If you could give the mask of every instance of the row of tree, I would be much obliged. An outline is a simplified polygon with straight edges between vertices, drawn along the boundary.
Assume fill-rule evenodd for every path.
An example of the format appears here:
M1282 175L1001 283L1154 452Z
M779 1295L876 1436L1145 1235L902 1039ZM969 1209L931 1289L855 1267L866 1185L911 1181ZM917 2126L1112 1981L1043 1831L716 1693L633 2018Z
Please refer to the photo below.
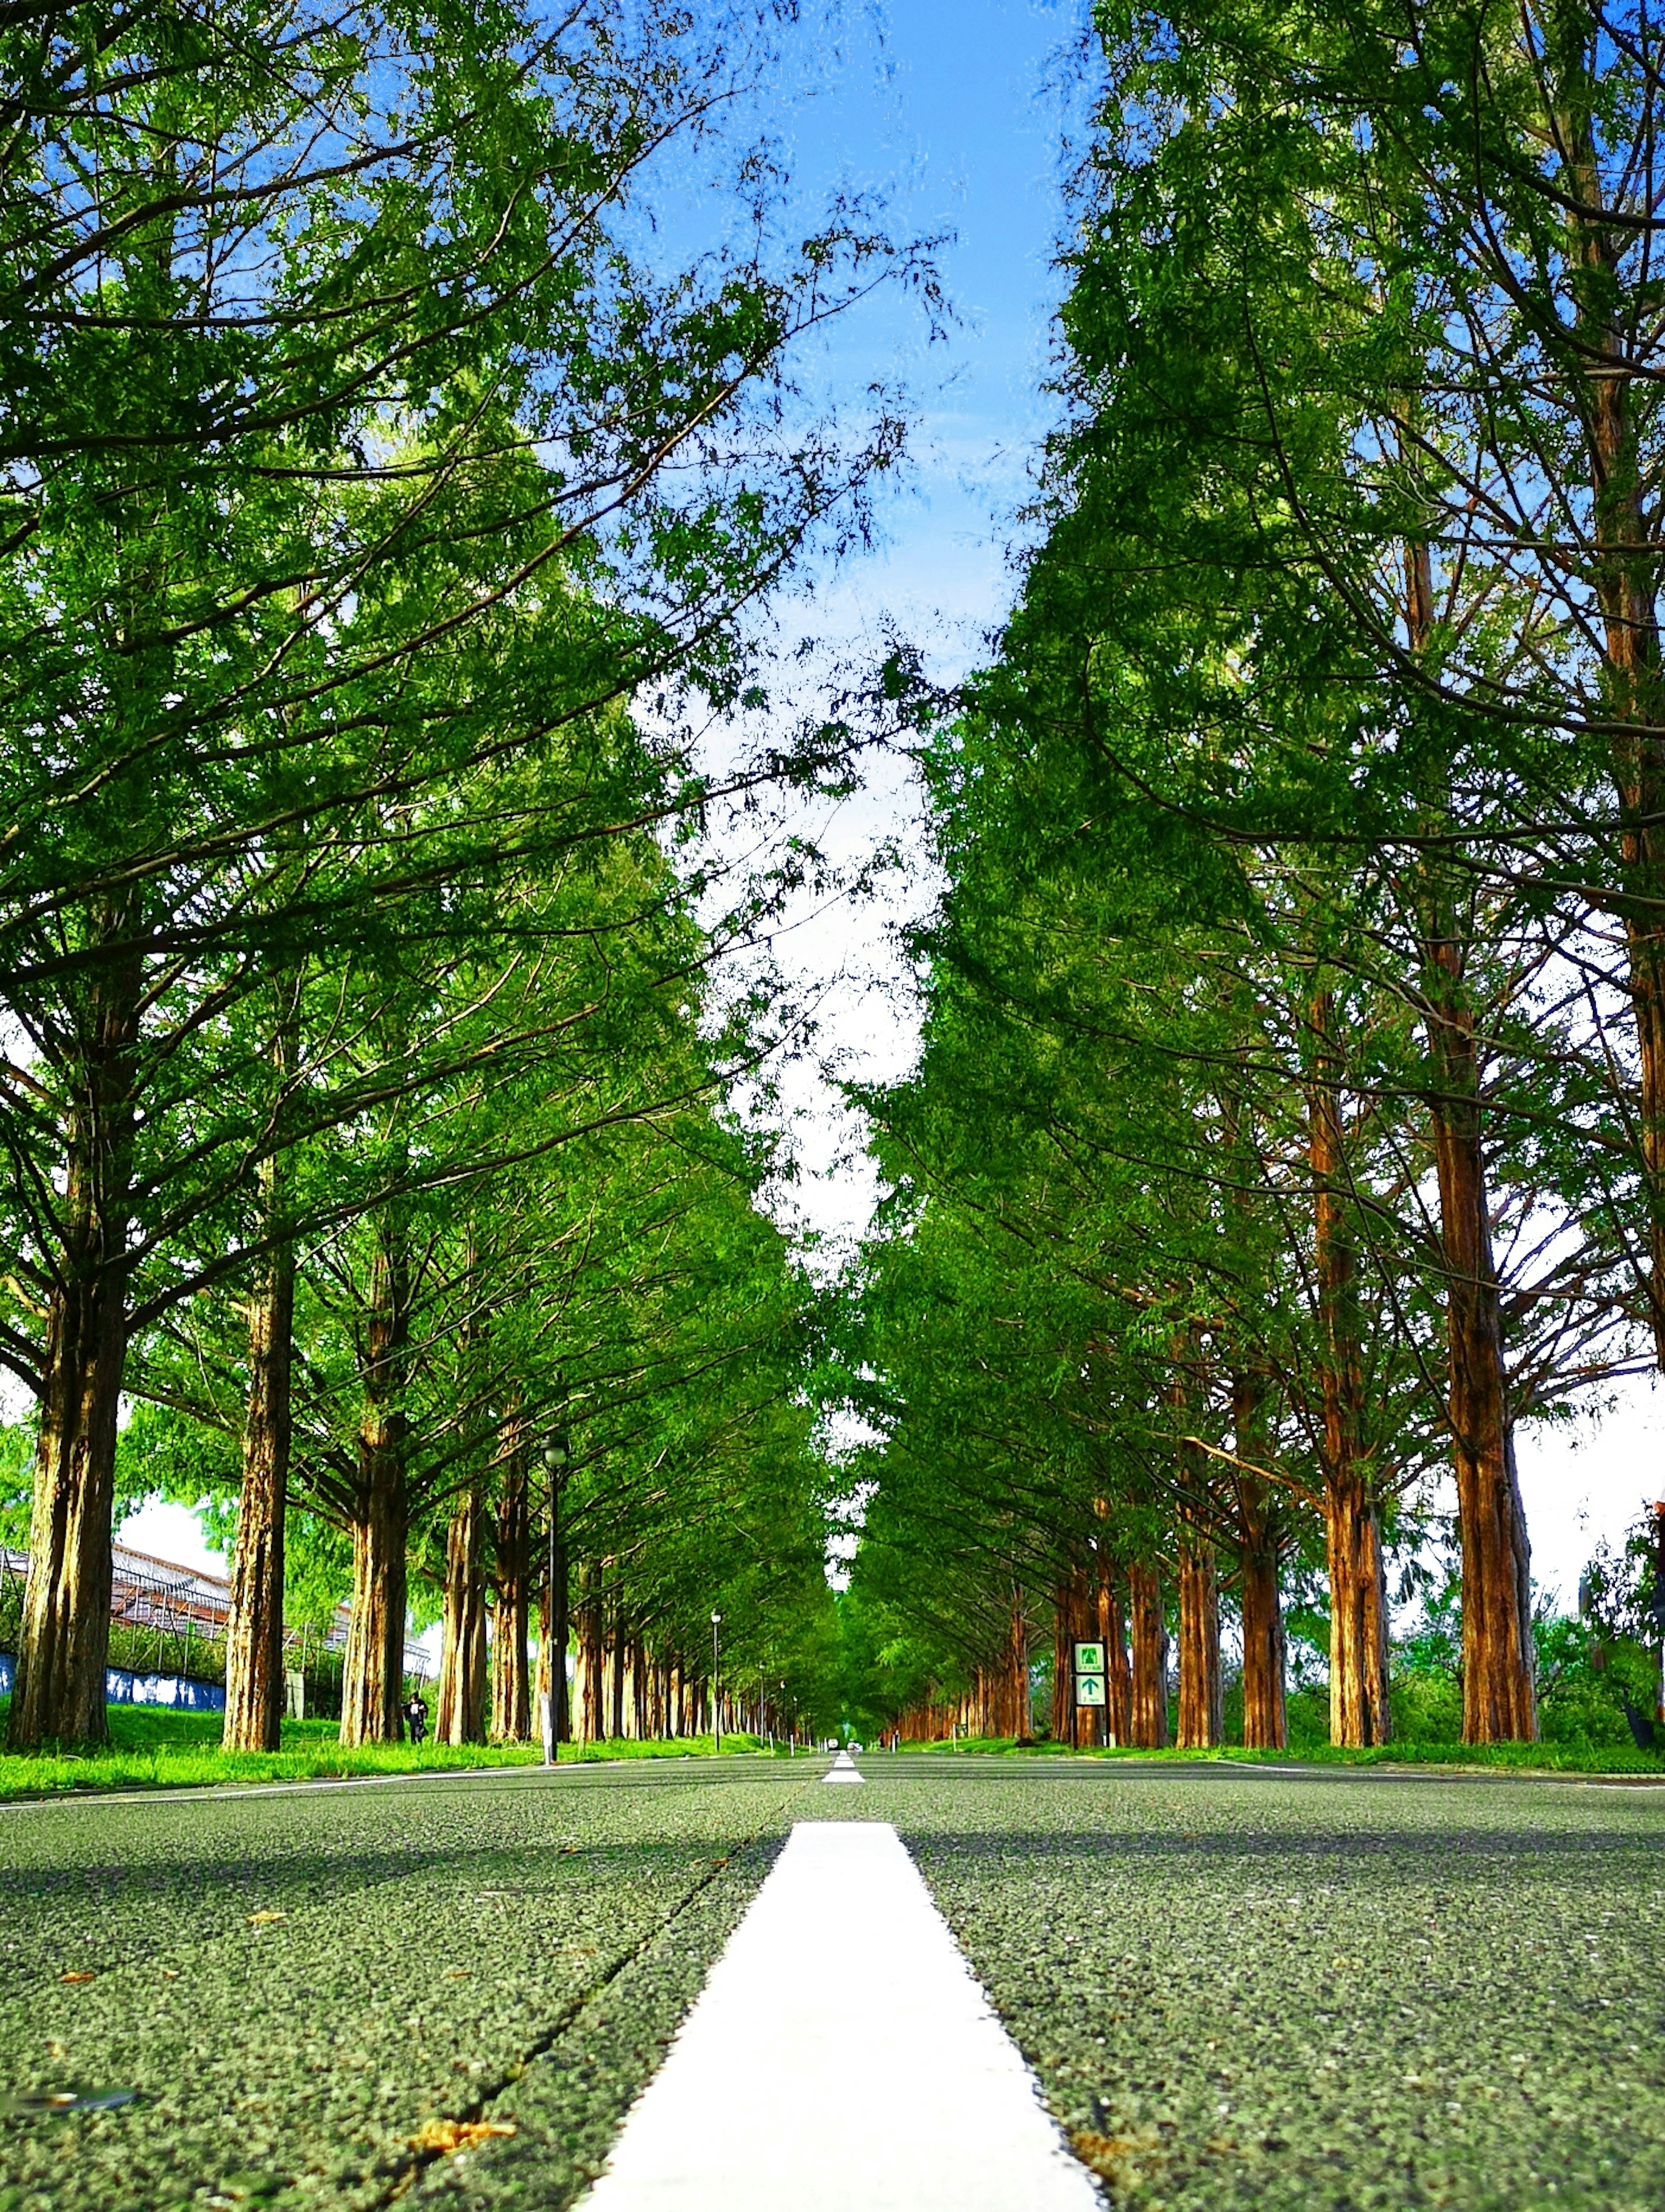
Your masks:
M238 1491L227 1741L275 1742L289 1498L351 1542L353 1612L342 1726L349 1741L395 1732L410 1559L444 1577L448 1636L442 1731L479 1732L488 1571L498 1610L497 1726L526 1732L527 1607L553 1607L543 1648L565 1649L565 1594L538 1565L549 1471L564 1474L563 1543L662 1656L693 1667L720 1577L773 1620L799 1604L819 1542L804 1386L807 1299L756 1200L773 1163L732 1124L725 1089L779 1044L783 1024L710 981L771 893L701 873L691 855L712 805L835 762L818 741L702 777L692 746L700 714L763 705L745 617L805 549L859 526L865 489L899 450L882 394L862 424L805 421L787 380L799 342L882 281L927 282L923 264L842 211L795 246L776 242L768 197L779 171L737 118L771 67L771 10L677 12L587 0L550 15L513 0L456 9L266 0L118 8L15 10L0 27L0 1362L38 1408L13 1744L103 1735L112 1522L122 1455L162 1486ZM678 260L652 221L659 174L679 196L697 180L711 225Z
M1221 1588L1242 1621L1245 1741L1284 1737L1282 1593L1323 1563L1334 1738L1368 1745L1389 1733L1389 1559L1435 1468L1449 1468L1461 1553L1463 1735L1479 1743L1536 1734L1530 1553L1515 1464L1516 1427L1665 1356L1665 702L1657 597L1665 562L1665 357L1653 258L1665 203L1656 132L1665 53L1647 7L1344 4L1303 15L1229 0L1097 10L1104 93L1079 171L1061 378L1068 416L1048 450L1040 537L997 659L922 751L947 896L921 943L928 1029L917 1076L870 1103L893 1196L866 1260L860 1401L879 1427L858 1582L925 1643L920 1691L999 1668L1018 1614L1049 1613L1060 1653L1088 1626L1110 1642L1113 1727L1160 1741L1163 1619L1177 1622L1181 1742L1219 1740Z

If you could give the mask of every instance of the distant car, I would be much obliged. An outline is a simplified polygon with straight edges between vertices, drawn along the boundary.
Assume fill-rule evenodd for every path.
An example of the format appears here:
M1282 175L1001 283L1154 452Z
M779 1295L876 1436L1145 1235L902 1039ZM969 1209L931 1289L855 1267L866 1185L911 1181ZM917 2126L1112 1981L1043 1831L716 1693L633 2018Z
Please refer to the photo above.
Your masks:
M861 1753L864 1748L863 1745L858 1741L851 1741L847 1747L852 1755L857 1755Z

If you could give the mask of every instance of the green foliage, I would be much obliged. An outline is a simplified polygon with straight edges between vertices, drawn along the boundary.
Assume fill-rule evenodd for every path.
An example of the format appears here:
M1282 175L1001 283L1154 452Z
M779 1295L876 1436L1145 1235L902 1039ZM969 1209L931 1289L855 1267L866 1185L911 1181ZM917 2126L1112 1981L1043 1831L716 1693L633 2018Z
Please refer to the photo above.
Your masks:
M0 1426L0 1547L16 1551L27 1550L32 1504L35 1432L33 1422Z

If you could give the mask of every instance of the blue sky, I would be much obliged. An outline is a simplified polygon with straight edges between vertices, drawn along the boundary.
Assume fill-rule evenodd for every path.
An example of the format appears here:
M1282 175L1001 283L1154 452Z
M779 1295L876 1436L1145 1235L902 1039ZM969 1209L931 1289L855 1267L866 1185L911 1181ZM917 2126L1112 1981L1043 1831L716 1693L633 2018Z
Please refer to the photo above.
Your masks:
M1030 459L1054 412L1043 386L1061 277L1054 263L1062 217L1060 145L1063 109L1048 85L1083 12L1072 0L904 0L878 19L851 9L840 63L795 107L785 134L800 202L807 210L834 188L884 192L896 234L955 234L939 256L950 303L960 321L943 345L926 347L917 310L899 301L854 315L833 342L832 365L853 386L866 373L903 380L920 407L913 471L881 515L888 545L842 575L837 595L854 619L888 615L950 665L975 659L984 629L1003 612L1009 594L1012 513L1024 497Z

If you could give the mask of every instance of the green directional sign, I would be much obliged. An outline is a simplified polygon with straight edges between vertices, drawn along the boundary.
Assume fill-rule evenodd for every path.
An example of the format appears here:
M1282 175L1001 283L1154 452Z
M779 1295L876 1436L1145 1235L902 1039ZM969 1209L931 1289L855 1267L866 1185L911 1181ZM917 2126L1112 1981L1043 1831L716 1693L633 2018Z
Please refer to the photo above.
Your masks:
M1079 1642L1074 1644L1074 1670L1079 1674L1103 1675L1106 1670L1103 1643L1100 1642Z
M1079 1707L1103 1707L1106 1703L1105 1681L1103 1674L1079 1674L1075 1677L1075 1703Z

